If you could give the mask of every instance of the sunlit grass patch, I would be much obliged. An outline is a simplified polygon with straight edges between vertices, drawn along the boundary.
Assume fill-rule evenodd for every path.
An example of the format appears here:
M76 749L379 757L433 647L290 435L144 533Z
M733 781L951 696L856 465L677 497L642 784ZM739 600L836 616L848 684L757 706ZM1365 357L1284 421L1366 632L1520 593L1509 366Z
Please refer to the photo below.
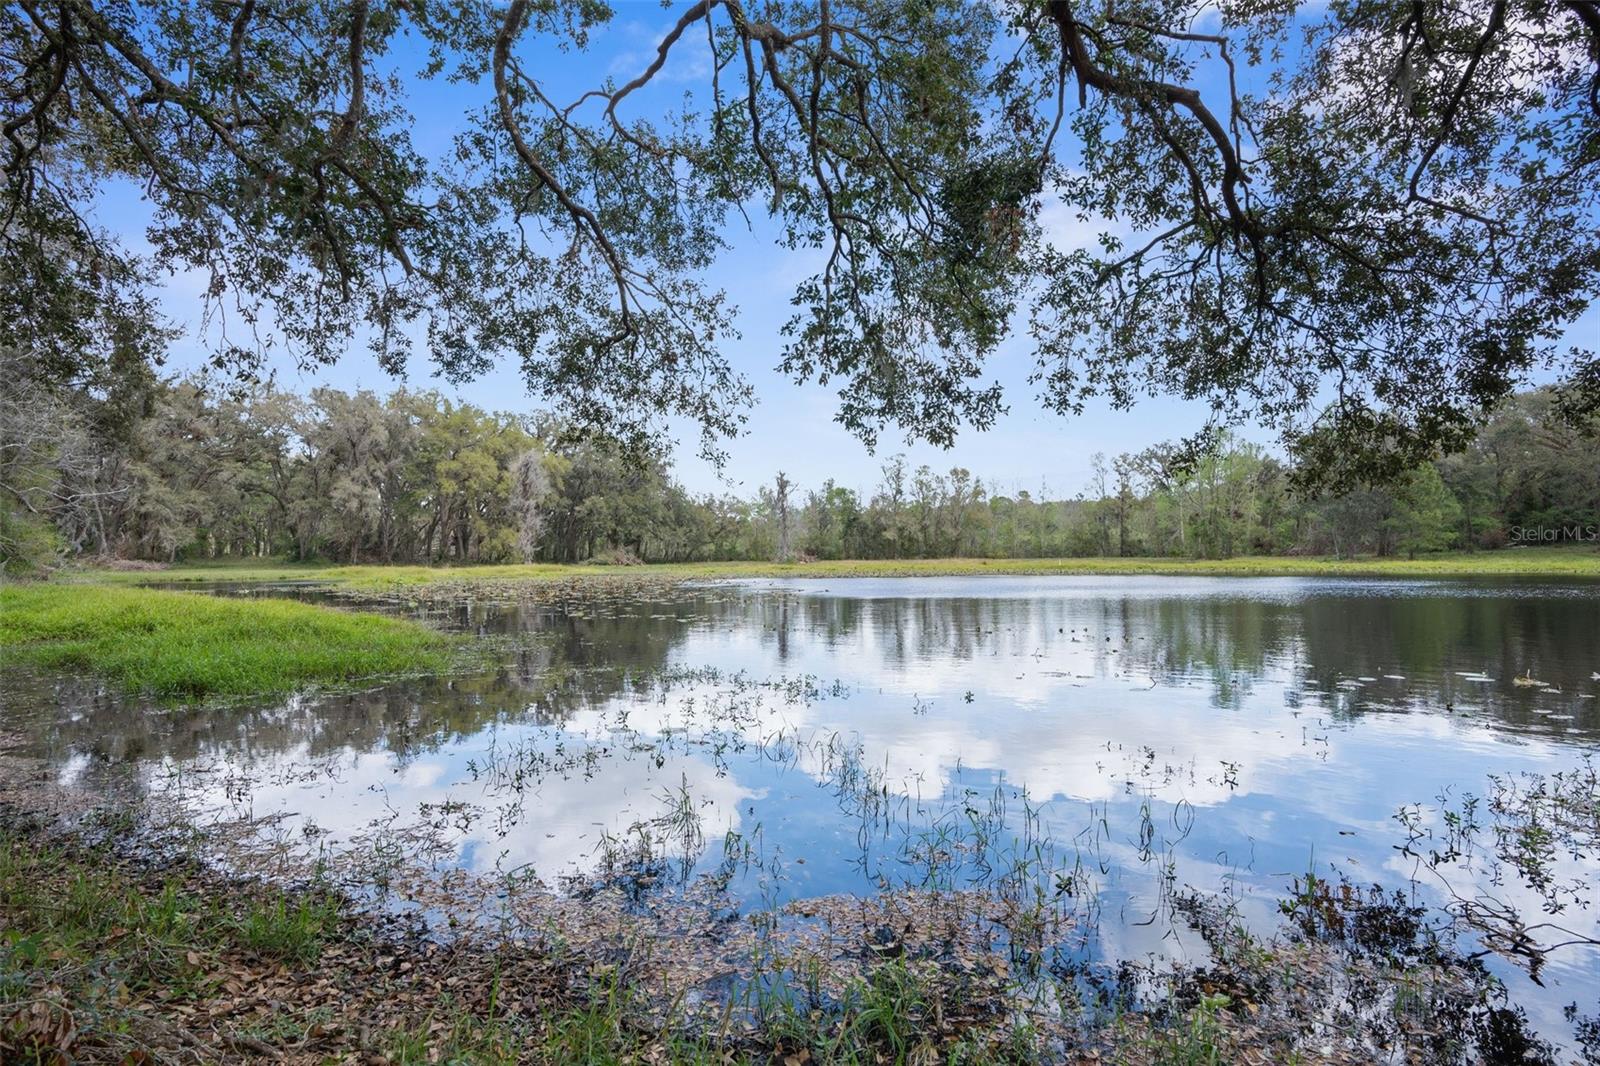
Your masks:
M38 584L0 588L0 649L45 668L89 672L121 685L127 691L172 701L283 693L301 686L441 669L448 664L449 638L409 621L281 600L234 600L183 592L76 585Z

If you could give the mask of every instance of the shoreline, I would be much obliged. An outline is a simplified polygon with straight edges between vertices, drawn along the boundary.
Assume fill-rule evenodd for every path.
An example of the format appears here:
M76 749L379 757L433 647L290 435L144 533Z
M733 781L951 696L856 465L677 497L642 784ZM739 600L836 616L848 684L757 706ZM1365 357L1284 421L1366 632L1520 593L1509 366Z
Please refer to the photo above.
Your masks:
M590 564L491 564L456 566L372 565L239 561L180 564L166 568L123 570L82 567L62 572L61 581L94 584L312 581L340 588L385 590L485 583L549 584L577 580L608 580L620 577L670 581L779 578L808 580L859 577L1045 576L1126 576L1464 578L1600 579L1600 550L1585 548L1543 548L1444 554L1413 559L1387 558L1342 559L1284 556L1250 556L1211 560L1100 557L1033 559L975 559L842 560L784 563L731 561L726 562L654 563L629 566Z
M1412 1061L1446 1062L1505 1051L1551 1062L1501 985L1383 893L1298 880L1283 902L1284 922L1272 936L1254 936L1235 924L1227 899L1184 890L1178 905L1207 949L1189 961L1105 960L1100 972L1036 969L1025 946L990 940L986 907L959 894L889 893L867 900L815 900L708 925L632 909L625 889L607 889L616 899L569 897L531 884L510 893L514 922L440 922L455 903L498 888L431 870L423 850L391 870L379 893L356 866L307 861L251 837L251 822L188 823L160 805L129 805L55 781L29 759L0 755L0 924L21 938L0 942L0 1053L28 1061L362 1062L366 1064L648 1062L676 1066L770 1062L961 1063L1121 1062L1133 1066L1288 1061L1349 1065L1401 1047ZM713 926L728 940L709 973L680 955L701 954ZM1378 1008L1357 1027L1356 1001ZM887 950L879 936L906 923Z

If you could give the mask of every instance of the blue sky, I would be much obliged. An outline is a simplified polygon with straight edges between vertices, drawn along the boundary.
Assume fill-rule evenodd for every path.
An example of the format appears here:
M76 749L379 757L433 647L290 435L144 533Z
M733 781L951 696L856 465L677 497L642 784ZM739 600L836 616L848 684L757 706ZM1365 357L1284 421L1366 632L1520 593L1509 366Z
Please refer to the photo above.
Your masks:
M742 338L728 347L730 361L754 386L757 404L749 413L745 435L727 445L729 460L721 473L696 457L697 435L684 426L675 469L680 480L692 491L749 494L781 469L802 486L815 487L828 478L865 492L874 487L882 459L895 451L940 470L962 465L1002 492L1047 490L1053 496L1072 496L1086 485L1094 452L1116 454L1192 433L1205 423L1205 406L1169 399L1146 400L1129 413L1093 403L1080 417L1062 416L1042 409L1026 379L1034 364L1026 333L1007 342L991 360L988 371L1004 388L1010 409L989 432L965 431L948 452L924 444L906 445L892 429L881 436L876 456L834 421L836 398L829 387L798 386L776 371L794 285L810 272L810 257L776 245L757 220L757 231L729 230L732 248L706 276L707 284L724 289L738 310ZM588 53L561 52L547 43L527 42L531 63L554 98L572 99L607 75L624 82L649 64L661 26L677 16L648 0L620 0L613 22L593 33ZM411 78L424 61L420 50L401 47L391 57L411 87L407 103L416 116L412 139L424 156L436 157L449 149L452 136L464 126L463 112L488 101L484 88ZM494 410L531 411L546 405L528 394L515 365L503 364L487 376L456 388L433 376L426 357L419 351L404 382ZM389 391L402 383L381 370L358 342L337 366L303 372L281 353L270 363L280 386L303 391L321 385ZM684 91L704 88L708 57L704 41L688 34L659 76L630 102L636 114L653 115L677 103ZM200 321L199 282L180 276L166 282L161 306L185 335L173 346L168 368L180 372L201 365L206 347ZM131 187L107 196L100 220L133 244L140 244L148 211ZM1045 224L1061 243L1089 242L1095 230L1064 209L1046 205ZM1600 316L1592 308L1580 333L1600 335ZM1061 145L1069 161L1075 146ZM1271 436L1245 432L1265 443Z

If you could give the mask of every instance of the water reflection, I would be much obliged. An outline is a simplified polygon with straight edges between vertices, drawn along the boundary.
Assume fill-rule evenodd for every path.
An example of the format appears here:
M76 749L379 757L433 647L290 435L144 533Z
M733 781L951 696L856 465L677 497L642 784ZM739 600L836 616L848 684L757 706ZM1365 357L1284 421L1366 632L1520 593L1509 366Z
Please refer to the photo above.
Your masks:
M1234 895L1245 918L1269 923L1291 877L1332 864L1355 879L1404 885L1418 869L1396 849L1398 808L1482 788L1487 774L1568 768L1600 740L1600 599L1595 586L1278 579L996 578L726 584L639 595L590 593L550 607L460 602L442 620L505 645L496 668L469 676L407 681L353 694L220 709L159 709L117 699L85 681L6 673L4 726L74 776L108 765L135 766L144 788L180 793L199 809L287 812L286 826L339 842L394 823L431 825L446 842L450 861L475 871L518 871L573 890L620 871L660 893L710 879L735 903L751 906L905 885L930 888L1033 884L1094 914L1075 950L1110 959L1184 950L1164 912L1176 883ZM1546 972L1545 1013L1596 990L1594 959L1579 955ZM1563 875L1593 880L1598 871L1576 859ZM1565 920L1595 931L1589 912Z

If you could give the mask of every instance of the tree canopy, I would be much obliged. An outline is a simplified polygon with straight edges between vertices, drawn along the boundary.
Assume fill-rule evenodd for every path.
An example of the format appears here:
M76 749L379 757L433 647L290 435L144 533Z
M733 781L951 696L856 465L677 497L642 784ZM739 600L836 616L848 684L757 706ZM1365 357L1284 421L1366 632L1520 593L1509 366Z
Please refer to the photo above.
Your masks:
M450 380L516 359L531 390L573 422L640 439L677 417L699 425L707 452L738 430L751 390L730 362L736 313L703 276L749 214L770 216L785 247L816 250L821 266L796 288L782 369L838 388L840 419L870 443L886 425L947 445L960 427L990 425L1005 403L984 362L1014 329L1031 336L1043 402L1069 412L1097 394L1123 406L1153 392L1209 400L1219 423L1255 418L1307 443L1308 467L1352 477L1400 473L1443 446L1463 445L1485 412L1542 367L1564 382L1563 404L1580 415L1600 408L1600 363L1561 340L1600 284L1600 10L1585 0L1341 0L1302 14L1291 0L1000 0L706 0L670 8L653 56L635 76L557 99L539 62L558 48L580 54L614 12L599 0L479 2L14 0L0 21L6 197L0 284L0 342L38 379L85 382L113 358L158 356L164 340L149 281L156 269L198 272L215 322L215 365L249 375L276 343L305 363L333 362L359 337L396 371L418 345ZM413 147L407 87L446 78L476 94L451 151L429 158ZM108 231L95 205L115 181L134 182L155 208L144 253ZM644 89L683 58L692 40L711 56L681 104L663 108ZM1104 231L1091 248L1057 247L1041 213L1055 204Z

